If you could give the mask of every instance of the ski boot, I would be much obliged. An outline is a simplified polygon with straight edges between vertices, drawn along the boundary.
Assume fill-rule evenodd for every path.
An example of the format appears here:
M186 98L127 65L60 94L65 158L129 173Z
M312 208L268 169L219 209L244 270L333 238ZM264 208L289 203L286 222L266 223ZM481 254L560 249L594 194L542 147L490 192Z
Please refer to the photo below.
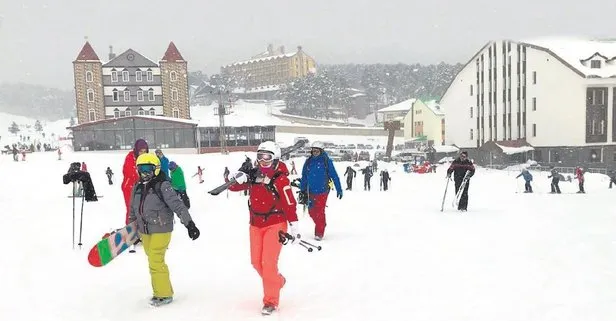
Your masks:
M173 297L157 298L159 297L152 297L149 302L150 306L157 307L164 305L169 304L173 301Z
M272 305L268 304L267 304L265 305L264 305L261 311L261 314L264 315L270 315L274 312L276 311L276 307Z

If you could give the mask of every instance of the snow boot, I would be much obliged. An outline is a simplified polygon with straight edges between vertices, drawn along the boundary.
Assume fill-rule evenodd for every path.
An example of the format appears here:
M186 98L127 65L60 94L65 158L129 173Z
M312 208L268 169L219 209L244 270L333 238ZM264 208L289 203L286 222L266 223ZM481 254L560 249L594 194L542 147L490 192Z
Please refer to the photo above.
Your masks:
M276 309L276 307L272 305L268 304L264 305L261 311L261 314L264 315L271 315Z
M150 300L149 304L154 307L157 307L163 305L169 304L173 301L173 297L157 298L159 297L152 297Z

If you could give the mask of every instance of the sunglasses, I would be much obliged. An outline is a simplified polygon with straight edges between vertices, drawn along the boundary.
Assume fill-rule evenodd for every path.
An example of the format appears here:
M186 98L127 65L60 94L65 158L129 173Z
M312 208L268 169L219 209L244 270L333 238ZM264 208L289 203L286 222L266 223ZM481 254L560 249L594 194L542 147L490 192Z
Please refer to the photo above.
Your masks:
M273 155L271 153L263 152L259 152L261 153L257 153L257 160L259 161L263 161L268 162L272 160L273 159Z
M153 173L156 168L156 166L151 164L142 164L137 166L137 169L139 173Z

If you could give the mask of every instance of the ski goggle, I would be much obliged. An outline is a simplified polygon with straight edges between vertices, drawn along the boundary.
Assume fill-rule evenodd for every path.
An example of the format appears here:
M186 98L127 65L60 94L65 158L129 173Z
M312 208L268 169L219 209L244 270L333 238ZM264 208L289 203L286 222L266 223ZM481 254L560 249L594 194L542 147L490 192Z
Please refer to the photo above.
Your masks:
M267 152L260 152L258 153L257 154L257 159L258 161L262 161L267 162L272 161L273 157L273 156L271 153Z
M146 174L153 173L156 168L156 166L152 164L140 164L142 165L137 165L137 169L140 174Z

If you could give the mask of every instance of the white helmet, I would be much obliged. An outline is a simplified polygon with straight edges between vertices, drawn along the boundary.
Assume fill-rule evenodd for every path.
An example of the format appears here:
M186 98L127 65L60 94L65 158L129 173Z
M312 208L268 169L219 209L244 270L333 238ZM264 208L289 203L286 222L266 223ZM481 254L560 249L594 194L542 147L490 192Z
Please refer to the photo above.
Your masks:
M266 141L261 143L258 147L257 152L261 152L262 151L272 153L274 157L274 159L279 159L281 156L281 150L280 148L275 142L271 141Z
M311 144L311 148L315 148L324 149L324 145L323 142L317 141L316 141Z

